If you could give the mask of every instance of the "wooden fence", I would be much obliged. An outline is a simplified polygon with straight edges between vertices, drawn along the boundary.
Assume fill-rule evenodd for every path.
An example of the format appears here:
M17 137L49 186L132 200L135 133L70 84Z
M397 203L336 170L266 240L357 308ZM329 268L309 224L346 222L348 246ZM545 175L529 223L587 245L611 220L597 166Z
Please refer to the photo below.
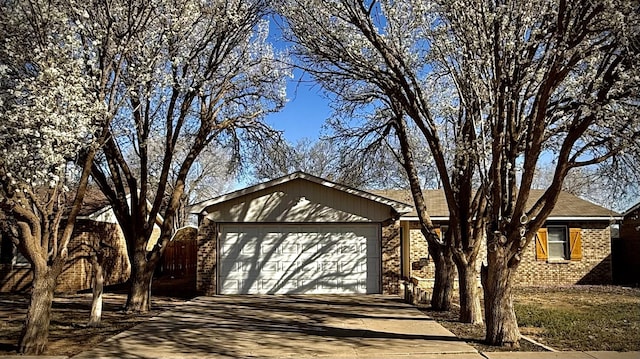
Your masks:
M163 257L158 267L157 276L168 276L176 278L192 276L195 277L197 268L197 243L196 239L185 239L183 240L170 242L165 250Z

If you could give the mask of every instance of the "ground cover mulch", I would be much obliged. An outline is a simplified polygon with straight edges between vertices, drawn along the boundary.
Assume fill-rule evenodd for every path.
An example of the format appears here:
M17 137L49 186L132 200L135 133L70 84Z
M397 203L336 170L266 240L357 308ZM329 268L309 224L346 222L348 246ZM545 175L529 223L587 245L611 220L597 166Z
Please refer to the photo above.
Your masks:
M152 310L147 313L136 315L129 314L122 311L126 301L126 291L123 286L107 288L104 295L101 325L94 328L85 326L89 319L92 297L91 293L65 294L56 294L52 308L52 315L49 336L49 341L46 354L72 356L91 348L109 338L178 305L195 296L195 287L181 279L162 278L153 282ZM18 341L25 317L29 299L28 293L14 294L0 293L0 355L15 355Z

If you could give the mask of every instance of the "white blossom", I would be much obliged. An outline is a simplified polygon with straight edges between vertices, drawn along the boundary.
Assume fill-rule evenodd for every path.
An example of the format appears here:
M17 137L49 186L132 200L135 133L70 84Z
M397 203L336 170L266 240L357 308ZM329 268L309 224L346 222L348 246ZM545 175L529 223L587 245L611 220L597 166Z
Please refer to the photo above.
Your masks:
M77 28L57 6L49 6L37 1L30 7L25 5L5 6L2 11L4 38L0 46L1 65L0 70L0 145L4 154L0 160L1 170L13 173L14 178L35 185L47 183L53 187L58 181L67 163L75 159L82 148L91 144L95 123L104 113L104 103L99 100L87 74L87 63ZM32 16L41 16L46 27L30 28Z

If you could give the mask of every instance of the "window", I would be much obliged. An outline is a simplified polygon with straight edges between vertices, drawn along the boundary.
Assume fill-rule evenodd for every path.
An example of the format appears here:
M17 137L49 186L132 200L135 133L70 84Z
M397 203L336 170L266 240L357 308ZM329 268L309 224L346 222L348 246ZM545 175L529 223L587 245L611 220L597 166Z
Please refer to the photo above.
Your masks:
M567 228L563 226L551 226L547 228L548 234L548 259L569 259Z
M6 235L1 235L0 239L1 243L0 248L0 264L8 264L22 266L28 266L29 262L16 247L15 245L9 236L5 234Z
M582 259L582 232L581 228L569 228L565 226L549 226L545 228L540 228L535 237L535 248L536 260L540 261L555 260L564 260L568 259L574 261L578 261Z
M13 264L16 265L22 266L26 266L30 265L30 264L26 257L14 246L14 251Z
M12 264L13 258L13 253L14 247L12 242L9 237L0 233L0 264Z

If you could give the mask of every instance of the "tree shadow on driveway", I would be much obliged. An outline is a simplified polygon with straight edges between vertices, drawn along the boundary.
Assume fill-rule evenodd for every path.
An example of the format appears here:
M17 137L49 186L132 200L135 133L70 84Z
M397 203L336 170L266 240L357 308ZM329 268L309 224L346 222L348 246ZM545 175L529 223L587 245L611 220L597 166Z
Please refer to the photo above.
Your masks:
M390 297L380 296L219 296L215 297L199 297L115 337L93 350L79 355L84 358L95 357L146 358L171 357L305 357L328 356L353 357L368 353L385 356L394 354L419 353L475 353L474 349L458 339L434 321L414 308Z

